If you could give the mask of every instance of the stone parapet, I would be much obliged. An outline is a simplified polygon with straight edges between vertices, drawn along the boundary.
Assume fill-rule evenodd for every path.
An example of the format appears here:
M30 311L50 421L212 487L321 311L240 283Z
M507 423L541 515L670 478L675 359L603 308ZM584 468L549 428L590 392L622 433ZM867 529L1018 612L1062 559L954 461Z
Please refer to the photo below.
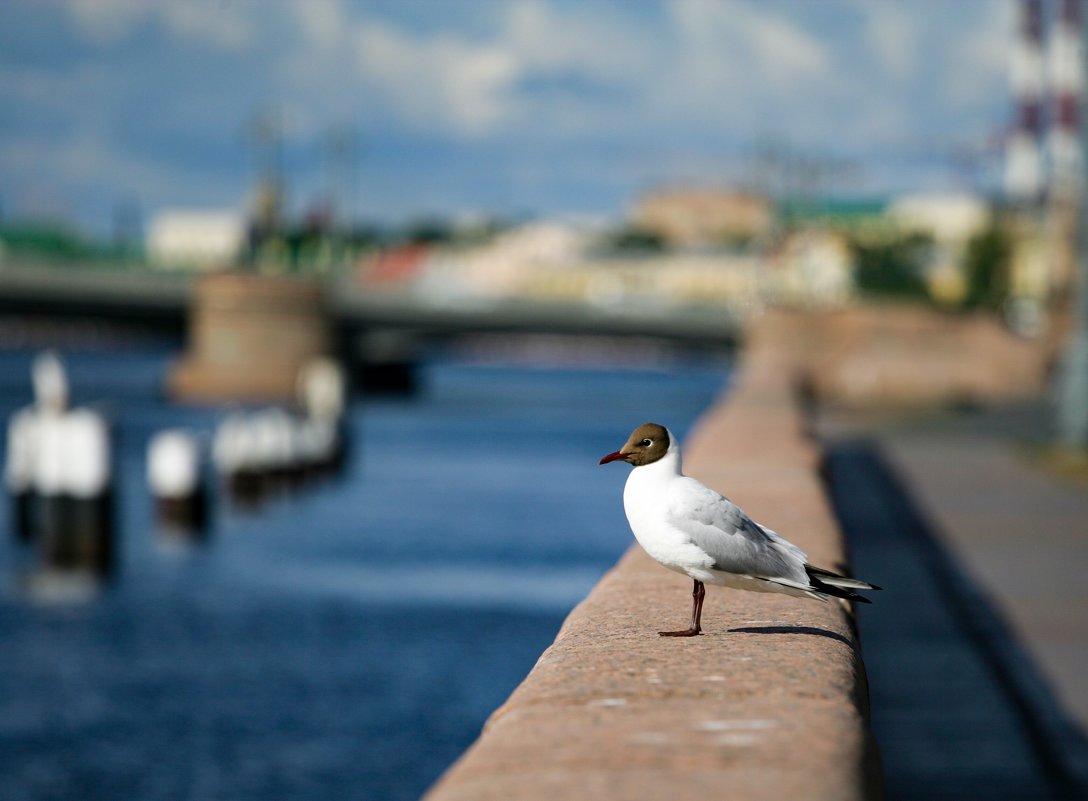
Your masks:
M507 702L492 714L480 738L426 795L428 801L472 801L532 799L637 799L711 797L718 799L861 799L881 796L877 755L868 724L865 673L851 613L847 604L709 588L703 612L704 636L687 639L660 638L655 631L687 624L691 581L657 566L635 545L570 615L555 640ZM818 476L819 451L806 436L803 417L794 400L797 320L769 315L753 328L733 388L700 419L685 445L685 470L722 492L807 551L814 564L845 569L844 545Z

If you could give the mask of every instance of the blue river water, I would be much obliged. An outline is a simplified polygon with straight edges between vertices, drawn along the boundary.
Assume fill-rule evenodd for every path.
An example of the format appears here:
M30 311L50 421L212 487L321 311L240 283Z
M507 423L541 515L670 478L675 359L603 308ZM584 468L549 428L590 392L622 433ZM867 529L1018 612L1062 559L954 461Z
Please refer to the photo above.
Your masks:
M9 503L0 513L0 711L0 799L102 799L222 801L296 799L416 799L476 737L487 715L505 699L553 638L564 617L631 542L620 501L626 467L598 468L598 457L619 447L635 424L662 421L681 437L724 386L729 371L724 361L679 361L658 369L552 368L474 362L439 353L422 366L422 392L406 399L354 399L348 423L354 447L341 477L246 511L217 498L208 539L188 544L158 530L144 478L146 441L156 430L181 425L210 435L223 410L168 404L159 391L170 353L159 347L65 353L75 401L105 410L115 422L120 565L111 586L88 601L48 602L24 595L15 576L26 557L13 542ZM0 414L30 402L29 351L0 351Z

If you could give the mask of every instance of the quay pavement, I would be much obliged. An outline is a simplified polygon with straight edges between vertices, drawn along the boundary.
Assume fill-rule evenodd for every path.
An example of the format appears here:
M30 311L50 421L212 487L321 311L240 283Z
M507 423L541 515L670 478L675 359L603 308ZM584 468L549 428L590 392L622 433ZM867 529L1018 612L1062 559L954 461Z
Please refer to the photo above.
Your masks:
M1088 476L1062 474L1047 461L1045 445L1053 440L1046 422L1052 418L1043 402L1034 400L969 410L941 411L891 418L886 415L827 415L819 429L833 456L841 446L874 448L909 495L949 569L935 581L908 589L918 606L927 606L926 595L945 595L945 606L984 664L984 671L1001 689L985 715L991 722L972 747L989 740L991 753L1005 754L990 777L1013 773L1014 739L1024 742L1039 766L1038 772L1056 786L1056 795L1017 795L1008 797L1077 798L1088 794L1088 682L1088 584L1083 577L1088 561ZM909 729L928 718L930 744L955 727L952 742L961 741L971 725L955 718L963 700L925 712L926 703L940 693L917 699L907 684L957 686L962 679L946 661L944 678L916 673L899 682L893 653L878 654L873 648L882 638L886 652L902 646L885 628L866 637L867 626L880 627L875 612L861 623L862 642L871 661L876 729L885 750L889 739L910 738ZM964 780L962 765L950 764L943 770L911 763L909 758L889 753L886 762L888 782L941 774L943 784ZM998 746L1000 726L994 724L1002 705L1017 731ZM881 538L879 531L859 530L852 538ZM907 717L900 711L907 697L916 698ZM871 549L854 540L858 556ZM889 738L880 733L890 727L898 730ZM977 679L970 692L982 697ZM886 717L881 706L885 698L890 705ZM1042 794L1041 781L1030 788ZM933 630L929 650L939 635Z
M1000 611L1046 674L1066 707L1082 726L1088 727L1088 583L1088 475L1064 475L1046 462L1044 444L1050 437L1048 427L1049 411L1042 402L1025 402L990 409L922 415L909 419L828 420L822 428L828 438L862 434L874 440L938 530L945 545Z

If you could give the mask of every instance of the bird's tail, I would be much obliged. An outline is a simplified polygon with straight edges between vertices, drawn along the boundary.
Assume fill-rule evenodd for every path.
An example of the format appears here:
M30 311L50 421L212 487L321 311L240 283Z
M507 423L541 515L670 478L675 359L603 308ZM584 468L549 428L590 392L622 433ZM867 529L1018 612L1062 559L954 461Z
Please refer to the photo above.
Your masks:
M806 564L805 569L814 590L832 596L869 604L870 600L859 594L854 590L881 590L879 586Z

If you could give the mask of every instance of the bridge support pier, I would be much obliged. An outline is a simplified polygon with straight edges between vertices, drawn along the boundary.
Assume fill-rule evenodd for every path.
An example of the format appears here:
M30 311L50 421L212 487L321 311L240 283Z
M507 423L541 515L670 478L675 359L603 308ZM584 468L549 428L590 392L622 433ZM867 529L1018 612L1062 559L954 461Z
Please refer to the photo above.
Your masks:
M222 402L227 401L282 402L296 400L299 369L310 359L329 354L332 345L324 295L318 282L299 278L238 273L213 273L199 280L190 309L187 352L170 374L167 388L173 398L188 401Z

